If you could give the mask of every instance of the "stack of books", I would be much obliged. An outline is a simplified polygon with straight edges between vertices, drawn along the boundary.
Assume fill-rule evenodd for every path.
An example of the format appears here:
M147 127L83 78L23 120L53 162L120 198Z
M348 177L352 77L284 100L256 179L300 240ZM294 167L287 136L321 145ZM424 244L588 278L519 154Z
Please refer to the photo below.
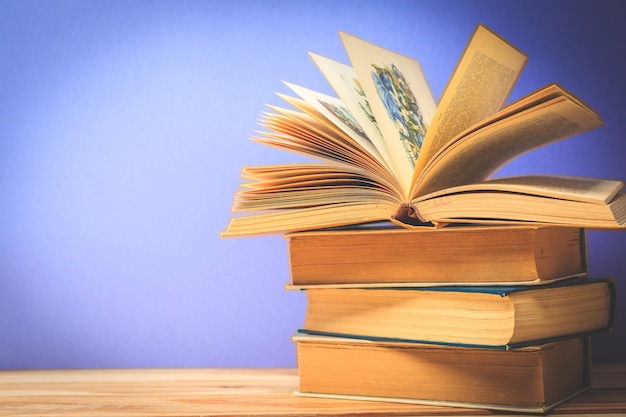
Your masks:
M417 231L388 227L291 233L287 235L291 276L288 288L305 291L308 305L304 325L294 337L300 373L299 395L438 404L519 411L544 412L589 387L589 335L610 329L614 308L613 280L587 277L587 255L584 229L543 226L461 226Z
M243 185L235 194L232 218L221 236L227 237L288 233L291 277L290 288L307 291L308 309L303 327L296 337L302 394L455 404L504 409L545 411L589 386L589 334L610 328L614 303L612 280L587 277L585 229L625 229L626 225L626 197L623 180L557 175L493 176L503 164L529 151L602 126L603 120L590 106L558 84L550 84L511 103L504 105L528 59L524 53L482 24L476 26L439 100L435 101L419 61L341 32L341 37L351 65L310 54L338 97L287 84L298 97L279 94L292 108L271 107L260 123L268 130L253 138L255 142L310 157L316 161L242 168Z

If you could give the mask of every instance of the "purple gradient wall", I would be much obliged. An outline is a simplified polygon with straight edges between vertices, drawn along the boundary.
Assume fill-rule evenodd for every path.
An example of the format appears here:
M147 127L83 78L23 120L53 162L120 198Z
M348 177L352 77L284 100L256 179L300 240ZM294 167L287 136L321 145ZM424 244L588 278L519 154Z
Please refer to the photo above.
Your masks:
M343 30L421 60L435 96L439 96L476 23L485 23L526 52L530 58L511 100L555 80L599 110L607 126L524 156L505 167L499 174L534 173L565 173L626 179L626 26L626 6L620 1L592 1L288 1L1 1L0 7L0 368L251 366L295 366L295 352L289 336L303 322L304 297L283 290L288 274L284 241L280 236L219 240L219 232L226 224L241 165L293 161L293 156L261 147L249 141L265 103L281 103L273 91L288 92L281 79L329 93L330 89L307 56L309 50L347 63L337 32ZM594 338L593 353L595 361L626 360L626 233L590 232L589 241L591 274L615 276L618 284L618 308L614 331Z

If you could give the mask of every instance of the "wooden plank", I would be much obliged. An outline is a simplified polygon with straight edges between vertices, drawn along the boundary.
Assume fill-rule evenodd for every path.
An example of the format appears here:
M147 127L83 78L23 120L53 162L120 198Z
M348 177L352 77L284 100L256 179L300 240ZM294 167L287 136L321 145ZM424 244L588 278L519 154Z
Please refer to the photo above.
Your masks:
M0 416L183 416L241 416L246 415L269 416L396 416L419 415L447 416L454 415L487 415L495 417L500 414L481 410L384 403L305 398L291 395L298 385L297 369L111 369L107 370L58 370L0 371ZM626 412L626 364L593 366L592 389L555 409L552 414L565 415L582 413L598 415L614 415Z

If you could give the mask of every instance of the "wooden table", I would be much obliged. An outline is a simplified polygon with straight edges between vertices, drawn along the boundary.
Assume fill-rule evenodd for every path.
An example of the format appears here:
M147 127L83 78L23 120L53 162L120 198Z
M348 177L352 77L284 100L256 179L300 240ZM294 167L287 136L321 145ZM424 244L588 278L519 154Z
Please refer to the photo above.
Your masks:
M0 416L202 416L344 416L477 415L507 415L487 411L386 403L315 399L291 396L298 385L297 369L135 369L119 370L64 370L0 371ZM594 365L591 389L557 408L551 413L555 415L570 415L581 414L599 416L626 415L626 363L611 365Z

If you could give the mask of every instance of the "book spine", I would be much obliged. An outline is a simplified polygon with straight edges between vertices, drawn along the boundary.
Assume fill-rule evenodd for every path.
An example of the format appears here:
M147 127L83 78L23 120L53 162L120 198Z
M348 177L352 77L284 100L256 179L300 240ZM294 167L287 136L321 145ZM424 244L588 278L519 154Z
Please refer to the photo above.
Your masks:
M395 223L406 227L407 225L412 226L431 224L420 213L416 206L412 204L408 203L403 203L398 209L396 213L391 216L391 220Z

